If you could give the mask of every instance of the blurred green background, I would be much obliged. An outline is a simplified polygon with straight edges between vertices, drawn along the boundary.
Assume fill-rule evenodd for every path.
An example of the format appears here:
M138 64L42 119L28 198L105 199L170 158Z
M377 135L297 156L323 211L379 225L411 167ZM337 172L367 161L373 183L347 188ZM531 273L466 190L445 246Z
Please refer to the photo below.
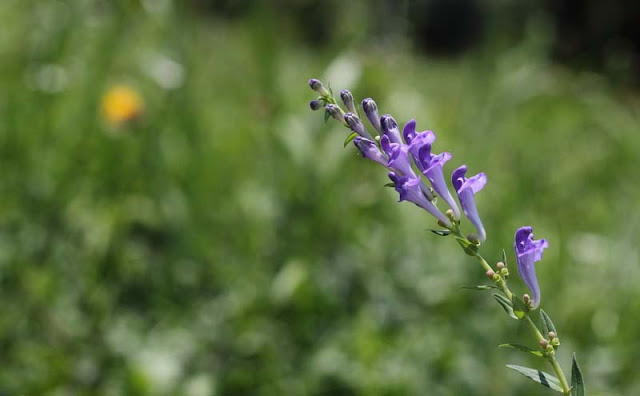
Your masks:
M428 233L434 221L413 205L397 202L396 192L384 187L387 172L341 146L349 131L309 110L308 78L320 78L338 91L349 87L358 99L374 96L382 113L392 113L401 124L414 117L420 128L437 132L436 150L454 153L447 172L466 162L472 174L485 171L490 181L476 199L489 236L483 251L487 259L498 260L504 247L513 263L512 240L516 227L530 225L551 244L538 268L543 307L554 320L561 336L560 360L568 373L571 353L576 350L591 395L640 395L640 379L636 374L640 345L640 259L638 247L640 187L640 97L633 85L633 56L623 50L606 52L602 62L557 61L558 30L552 13L541 4L506 1L473 2L484 17L469 35L451 43L422 42L418 25L422 15L411 2L269 1L53 1L2 0L0 10L0 395L526 395L551 394L504 366L513 363L551 371L541 360L496 345L507 342L534 344L525 326L506 317L488 293L459 289L485 281L482 269L452 241ZM104 97L115 86L125 85L140 97L123 119L109 118ZM513 267L512 288L526 292Z

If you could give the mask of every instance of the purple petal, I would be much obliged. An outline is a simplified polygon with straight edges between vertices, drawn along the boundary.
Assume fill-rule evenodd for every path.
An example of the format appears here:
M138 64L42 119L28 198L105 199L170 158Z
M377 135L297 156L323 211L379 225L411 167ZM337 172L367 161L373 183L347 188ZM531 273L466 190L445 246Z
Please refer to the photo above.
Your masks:
M413 118L404 126L403 131L403 136L407 144L410 144L412 139L415 135L416 122Z

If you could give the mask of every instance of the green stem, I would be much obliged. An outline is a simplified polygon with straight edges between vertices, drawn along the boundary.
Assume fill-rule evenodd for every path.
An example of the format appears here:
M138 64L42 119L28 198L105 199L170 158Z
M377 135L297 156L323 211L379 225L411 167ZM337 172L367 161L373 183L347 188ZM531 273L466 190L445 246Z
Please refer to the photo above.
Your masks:
M570 395L570 388L563 371L557 360L553 351L546 355L549 362L554 370L563 390L564 395ZM545 340L545 338L528 315L526 315L523 319L539 343L540 341ZM499 280L495 282L498 287L505 295L510 300L512 300L513 294L509 289L504 278L501 276ZM478 253L475 256L486 271L493 270L484 258ZM457 233L461 236L459 230Z
M555 357L555 353L551 353L548 358L548 359L554 370L558 378L563 389L563 393L567 396L570 395L570 388L567 381L563 371L559 363Z

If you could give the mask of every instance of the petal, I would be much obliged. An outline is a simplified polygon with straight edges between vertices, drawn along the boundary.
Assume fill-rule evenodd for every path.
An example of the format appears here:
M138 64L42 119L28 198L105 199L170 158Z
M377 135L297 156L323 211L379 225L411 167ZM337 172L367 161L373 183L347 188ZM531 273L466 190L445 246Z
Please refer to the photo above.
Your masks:
M415 135L416 122L415 119L411 119L404 127L403 130L403 135L406 143L409 144Z

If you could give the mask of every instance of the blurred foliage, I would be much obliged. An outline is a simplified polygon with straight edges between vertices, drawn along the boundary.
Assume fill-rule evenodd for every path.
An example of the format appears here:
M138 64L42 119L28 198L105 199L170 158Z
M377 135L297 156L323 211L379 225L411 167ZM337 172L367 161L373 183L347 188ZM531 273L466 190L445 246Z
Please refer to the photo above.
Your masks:
M419 127L437 132L437 149L454 153L449 170L465 162L473 173L485 170L490 181L477 200L489 237L483 252L498 261L504 247L513 263L512 238L516 226L530 225L551 244L538 268L544 309L552 316L561 336L560 360L568 373L571 353L576 350L591 395L639 394L640 380L636 375L640 307L640 259L638 246L640 187L637 170L640 153L640 102L637 93L612 84L603 75L567 70L546 60L552 33L544 13L527 18L521 38L506 38L489 20L486 43L453 60L416 54L396 19L385 36L370 12L384 10L360 2L326 3L330 11L310 1L284 15L270 2L245 2L231 15L203 9L205 2L139 1L41 1L5 0L0 3L0 358L0 393L10 395L264 395L537 394L540 390L504 366L513 363L549 370L539 361L513 350L497 349L499 343L532 341L522 324L508 319L487 293L459 289L484 281L482 269L451 241L424 231L434 225L429 216L408 203L396 204L395 192L384 188L385 172L342 146L347 130L308 110L310 76L329 81L334 89L350 88L357 97L374 96L383 113L392 113L400 122L415 117ZM125 86L142 100L140 112L114 125L101 117L103 96L116 86ZM332 25L315 18L313 9L322 9ZM513 276L514 288L522 293L525 287Z

